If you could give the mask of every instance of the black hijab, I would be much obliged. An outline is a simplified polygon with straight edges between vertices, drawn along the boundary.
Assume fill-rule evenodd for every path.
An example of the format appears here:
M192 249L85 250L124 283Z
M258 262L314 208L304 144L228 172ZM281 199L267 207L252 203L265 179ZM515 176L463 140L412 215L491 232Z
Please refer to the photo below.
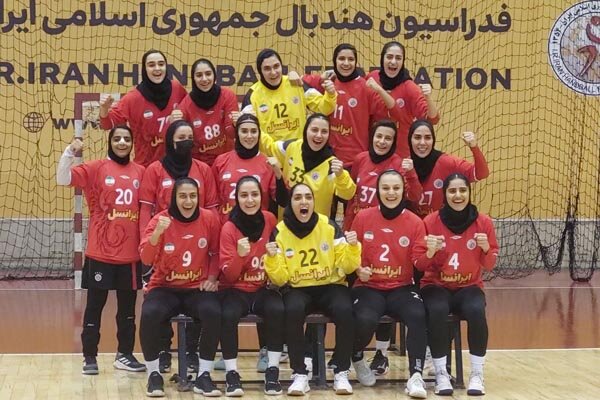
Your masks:
M195 61L192 67L191 77L192 89L189 95L193 102L201 109L208 110L214 106L219 99L221 92L221 87L216 84L216 70L212 62L204 58L202 58ZM207 64L212 71L214 79L215 80L210 90L206 92L202 91L196 84L194 78L196 67L202 63Z
M149 55L157 53L162 55L166 63L167 61L166 56L161 51L155 50L149 50L143 55L142 62L142 81L138 84L136 88L146 100L156 105L157 108L162 111L167 107L172 91L172 86L171 81L166 75L163 81L157 84L150 80L146 71L146 60Z
M410 154L414 164L414 168L421 183L425 181L432 171L438 159L443 153L435 149L435 143L436 141L434 128L427 120L415 120L410 127L408 137ZM414 152L412 142L412 137L416 129L421 126L427 126L431 133L433 140L431 152L426 157L422 158L420 157Z
M183 177L176 180L171 194L171 202L168 209L168 212L175 220L186 223L192 222L198 219L200 211L198 204L192 215L188 219L182 215L176 202L178 189L184 184L192 184L195 188L198 193L198 183L194 179L187 177ZM199 198L199 192L198 194L198 200Z
M347 82L356 79L359 75L358 69L355 64L355 70L348 76L344 76L338 71L337 66L337 58L339 54L342 50L350 50L353 52L356 63L358 62L357 57L357 52L356 48L352 45L347 43L342 43L337 46L334 50L333 55L333 66L336 77L339 81L343 82Z
M272 56L276 56L280 63L283 64L280 56L275 50L271 49L264 49L259 52L256 62L258 72L260 77L260 81L270 90L276 90L281 84L281 80L279 85L274 86L268 83L263 75L261 67L264 60Z
M238 119L236 125L236 131L235 150L238 156L243 159L249 159L255 157L259 153L260 137L260 126L259 121L255 115L249 114L242 114ZM239 131L241 124L245 123L250 122L255 124L258 128L259 133L258 140L255 146L250 149L248 149L242 145L239 136Z
M259 209L255 215L249 215L243 212L239 204L238 197L239 189L242 184L246 182L255 182L261 193L261 201L262 199L262 191L260 183L254 176L244 176L238 180L235 192L235 200L236 204L229 215L229 219L238 229L244 236L248 237L250 242L257 242L260 238L265 226L265 218L261 208Z
M309 186L303 183L298 183L292 187L290 191L289 202L285 208L283 214L283 221L287 228L296 236L301 239L309 235L314 229L318 221L318 214L314 210L308 221L305 224L298 220L292 208L292 201L294 193L297 187L304 186L308 188L312 191Z
M175 179L187 176L192 164L192 156L191 152L193 145L193 139L188 139L178 142L177 149L175 148L174 135L178 128L186 126L192 128L187 121L179 120L172 123L168 128L165 137L165 145L166 153L161 162L163 166L170 176Z
M397 144L397 127L394 121L384 119L376 122L372 125L369 136L369 146L368 150L370 159L374 164L378 164L390 158L395 153ZM380 127L387 127L393 129L394 133L394 136L392 144L389 150L386 154L380 155L375 152L373 141L376 131Z
M444 204L439 213L442 223L452 232L456 234L462 234L478 218L478 210L471 202L471 187L467 178L463 175L459 173L453 173L444 179L443 188L443 200ZM463 180L469 189L469 194L468 205L463 210L459 211L454 210L448 203L446 196L446 192L451 181L456 179Z
M314 120L318 118L325 120L329 125L329 121L328 117L320 113L316 113L307 118L303 131L303 142L301 146L301 154L305 172L309 172L332 156L333 156L333 151L327 141L321 149L317 151L312 150L312 149L308 143L307 134L310 123Z
M114 151L112 147L112 139L116 130L121 129L128 131L132 140L133 140L133 135L131 130L128 126L124 125L118 125L111 129L109 133L108 140L108 156L111 160L116 162L121 165L126 165L129 163L131 150L125 157L119 157Z
M380 68L379 75L382 86L385 90L391 90L399 85L404 82L412 79L409 72L405 67L404 62L406 55L405 49L403 45L396 41L392 41L385 44L382 50L380 58ZM399 72L394 78L390 77L385 73L384 64L385 54L390 48L396 46L400 47L404 56L403 62Z
M379 185L381 178L385 175L395 175L399 176L402 181L403 187L403 196L404 194L404 189L405 185L404 180L401 174L397 171L393 169L390 169L383 172L378 176L377 183L376 192L377 198L379 202L379 208L381 213L385 219L390 220L394 219L402 213L404 209L408 206L408 201L404 197L397 206L393 208L387 208L382 201L380 194Z

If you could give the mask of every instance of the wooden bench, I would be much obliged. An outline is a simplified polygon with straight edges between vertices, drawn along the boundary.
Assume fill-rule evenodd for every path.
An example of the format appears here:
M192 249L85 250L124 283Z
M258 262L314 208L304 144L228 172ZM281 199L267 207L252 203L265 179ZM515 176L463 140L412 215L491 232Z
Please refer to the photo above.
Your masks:
M326 376L327 368L325 354L325 326L332 321L326 315L319 313L308 314L305 320L305 324L315 325L316 340L313 346L313 373L312 384L318 388L327 388ZM179 315L171 318L171 322L177 324L178 352L178 374L171 379L178 383L178 390L184 391L192 389L187 378L187 368L186 345L185 325L193 322L192 318L185 315ZM455 346L456 375L453 379L456 388L464 388L462 356L462 342L459 317L451 314L448 318L449 327ZM402 323L386 315L380 319L379 323L400 323L400 355L406 355L406 328ZM240 323L250 323L254 324L264 322L261 316L250 314L240 319ZM447 367L451 374L451 344L450 346L447 359ZM390 379L378 378L378 381L395 381Z

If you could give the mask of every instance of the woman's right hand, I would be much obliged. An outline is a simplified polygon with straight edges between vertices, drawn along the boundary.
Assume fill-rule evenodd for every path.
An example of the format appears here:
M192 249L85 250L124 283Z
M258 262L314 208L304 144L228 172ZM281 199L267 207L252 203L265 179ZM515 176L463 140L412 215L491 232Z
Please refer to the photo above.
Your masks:
M156 226L154 230L154 233L160 236L161 235L163 234L165 230L169 227L171 223L171 219L169 217L165 216L159 216L157 225Z
M369 281L370 277L372 274L371 268L367 267L359 267L356 271L357 276L361 282L365 282Z
M265 247L269 256L273 257L277 255L278 250L278 246L276 242L268 242Z

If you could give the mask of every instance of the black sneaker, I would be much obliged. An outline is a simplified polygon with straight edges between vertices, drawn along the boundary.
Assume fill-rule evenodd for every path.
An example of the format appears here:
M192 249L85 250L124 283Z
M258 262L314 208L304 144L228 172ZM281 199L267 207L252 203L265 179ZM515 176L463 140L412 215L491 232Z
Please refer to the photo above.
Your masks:
M195 382L193 389L195 393L202 394L207 397L218 397L222 394L220 390L213 384L209 371L206 371L201 374L199 374Z
M132 354L127 354L117 353L115 360L113 364L116 369L118 369L135 372L139 372L146 371L146 366L138 361Z
M274 366L268 368L265 373L265 385L264 390L265 394L270 395L278 395L282 394L282 389L281 385L279 381L279 368Z
M199 357L197 353L195 352L190 352L186 354L187 371L189 372L196 373L198 372L199 364Z
M146 393L148 397L161 397L165 396L164 389L164 382L162 377L159 372L153 371L148 378L147 389Z
M388 358L382 354L381 350L377 350L375 355L371 361L370 365L370 369L374 372L374 374L379 376L387 374L389 370L389 362Z
M226 397L241 397L244 393L242 388L240 375L237 371L233 370L226 373Z
M160 373L166 373L170 372L171 366L171 362L172 356L170 352L166 352L164 351L159 353L159 369Z
M82 374L87 375L98 375L99 371L97 361L95 356L85 356L82 370Z

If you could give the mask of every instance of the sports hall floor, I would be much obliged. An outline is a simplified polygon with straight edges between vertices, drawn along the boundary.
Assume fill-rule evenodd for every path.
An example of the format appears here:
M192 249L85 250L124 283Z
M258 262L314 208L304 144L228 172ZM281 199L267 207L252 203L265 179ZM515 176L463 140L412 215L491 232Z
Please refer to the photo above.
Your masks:
M600 273L588 283L573 283L566 272L549 276L543 271L526 278L517 280L497 279L487 284L487 310L490 338L485 372L487 400L532 399L600 399ZM85 300L85 291L74 291L72 281L0 281L0 400L35 399L144 399L146 373L131 373L113 370L112 364L115 349L114 298L110 297L104 314L99 358L100 376L81 376L80 328ZM402 384L379 383L373 388L362 388L355 382L353 399L377 396L383 399L406 399ZM254 371L256 354L246 353L240 359L240 374L247 379L259 379L261 375ZM407 360L403 357L391 355L392 370L387 377L404 379L407 375ZM257 346L254 327L240 327L240 348L253 348ZM178 393L174 384L166 383L167 399L198 399L202 396L189 392ZM246 399L266 398L259 384L245 384ZM312 390L307 398L330 399L337 398L332 390ZM452 399L467 399L466 391L457 389ZM464 350L465 376L468 380L469 367L468 353ZM288 364L282 364L281 379L289 377ZM214 372L213 379L224 380L222 372ZM436 398L429 383L429 398ZM463 323L463 342L466 349L466 334ZM328 344L333 334L332 328L328 330ZM175 357L172 371L177 370ZM136 352L140 351L138 342Z

